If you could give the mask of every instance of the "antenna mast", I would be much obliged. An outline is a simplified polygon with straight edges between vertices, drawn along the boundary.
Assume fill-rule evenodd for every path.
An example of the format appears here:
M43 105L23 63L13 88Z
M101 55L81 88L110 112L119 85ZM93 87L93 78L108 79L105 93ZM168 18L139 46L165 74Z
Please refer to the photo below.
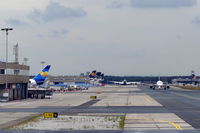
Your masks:
M19 62L19 46L17 42L16 46L15 44L13 48L13 53L15 57L15 63L18 64Z

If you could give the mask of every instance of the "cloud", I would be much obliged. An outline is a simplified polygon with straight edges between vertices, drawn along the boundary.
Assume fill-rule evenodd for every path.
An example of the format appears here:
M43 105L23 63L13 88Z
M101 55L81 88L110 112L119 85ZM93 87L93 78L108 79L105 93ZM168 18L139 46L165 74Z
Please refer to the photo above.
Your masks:
M60 30L57 29L55 30L51 30L46 34L36 34L35 36L38 38L43 38L48 37L55 38L59 38L66 37L66 35L70 32L66 29L58 29Z
M125 5L118 0L115 0L107 7L110 8L121 8Z
M32 20L33 20L38 23L42 21L44 22L48 22L60 19L73 18L77 18L82 17L87 15L87 12L80 8L74 9L76 8L67 8L64 6L56 2L50 2L47 6L44 11L38 9L34 9L33 12L32 12L27 16Z
M41 38L45 37L41 34L36 34L36 37Z
M191 7L197 5L197 0L130 0L131 7L138 8L174 8L187 7Z
M144 58L144 55L139 53L126 53L124 54L119 56L118 58L125 59L140 59Z
M14 26L25 26L29 24L27 23L17 19L11 19L13 18L6 20L6 24Z
M59 38L60 37L64 37L70 32L66 29L63 29L59 30L54 30L50 31L49 36L52 37Z
M200 16L196 17L192 22L192 23L199 24L200 24Z

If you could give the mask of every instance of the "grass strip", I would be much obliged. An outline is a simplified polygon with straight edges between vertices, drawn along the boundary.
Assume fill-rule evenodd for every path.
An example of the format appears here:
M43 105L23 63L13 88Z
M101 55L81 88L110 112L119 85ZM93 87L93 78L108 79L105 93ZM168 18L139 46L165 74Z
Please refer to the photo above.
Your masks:
M13 128L27 123L30 122L36 121L38 118L42 116L42 114L39 114L31 116L26 119L25 119L14 125L3 128L3 130L10 130L15 129Z
M200 90L200 87L188 86L174 86L177 87L184 89L195 90Z
M125 116L120 116L119 127L120 129L124 129L125 121Z

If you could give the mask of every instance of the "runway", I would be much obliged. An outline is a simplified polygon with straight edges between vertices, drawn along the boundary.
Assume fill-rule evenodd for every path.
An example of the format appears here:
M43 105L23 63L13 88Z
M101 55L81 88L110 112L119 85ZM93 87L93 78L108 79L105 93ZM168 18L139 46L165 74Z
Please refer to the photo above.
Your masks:
M108 130L110 131L95 130L95 132L111 132L127 133L135 131L143 133L150 132L163 132L161 133L170 132L192 132L196 133L200 128L200 97L199 99L200 91L190 91L182 89L176 88L172 88L168 90L153 90L145 86L131 87L117 87L115 86L113 87L91 88L90 90L82 92L74 92L62 94L56 94L55 98L50 100L45 100L46 104L43 104L43 101L34 101L34 102L30 100L22 102L18 102L18 104L14 104L10 103L0 104L0 114L13 113L34 113L53 112L57 112L61 115L78 115L82 114L89 115L101 115L106 114L117 115L121 115L125 116L125 125L124 130ZM97 99L91 100L88 97L92 95L97 95ZM81 133L86 131L67 131L70 132ZM89 130L86 132L91 132L94 130Z

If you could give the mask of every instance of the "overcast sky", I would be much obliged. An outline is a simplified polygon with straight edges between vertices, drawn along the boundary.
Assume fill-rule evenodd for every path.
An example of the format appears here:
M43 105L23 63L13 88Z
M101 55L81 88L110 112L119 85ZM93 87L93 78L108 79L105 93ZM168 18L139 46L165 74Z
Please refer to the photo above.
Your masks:
M29 58L28 64L31 66L30 74L36 74L42 68L41 61L46 61L46 64L51 64L52 68L49 74L56 75L70 75L79 74L83 72L94 70L101 71L108 75L156 75L189 75L191 70L195 70L197 75L200 75L200 4L199 0L0 0L0 28L11 27L15 29L9 32L9 60L14 61L13 49L13 45L18 43L20 50L20 62L22 62L24 57ZM0 38L0 59L5 62L5 32L1 31Z

